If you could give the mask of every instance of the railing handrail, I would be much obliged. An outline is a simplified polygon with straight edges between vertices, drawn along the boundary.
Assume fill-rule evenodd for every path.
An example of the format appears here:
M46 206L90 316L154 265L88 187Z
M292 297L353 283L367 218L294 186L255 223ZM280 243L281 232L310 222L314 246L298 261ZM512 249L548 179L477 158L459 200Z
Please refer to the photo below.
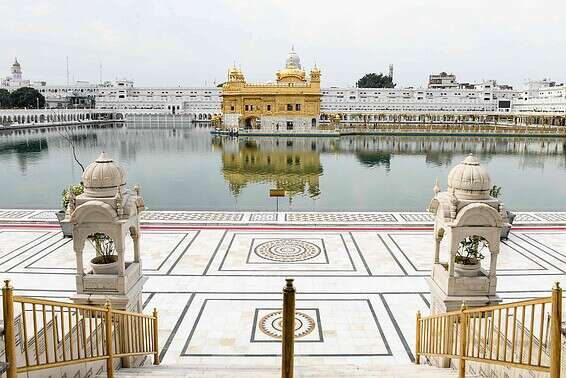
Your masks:
M469 308L462 311L467 314L480 313L509 308L520 306L524 306L533 304L552 303L552 297L544 297L513 302L502 304L489 306ZM422 320L428 319L441 318L456 315L463 312L459 310L443 313L424 316L421 317Z
M551 378L560 378L561 346L562 290L556 281L551 296L476 308L467 309L463 303L461 310L421 317L421 313L417 311L416 332L415 363L420 363L420 356L430 356L459 359L459 376L463 378L465 373L465 361L473 361L483 363L502 365L531 370L549 372ZM550 351L544 350L545 358L544 364L542 357L543 349L549 348L543 341L545 308L551 311L551 321L546 333L550 338ZM550 302L551 306L546 307Z
M52 305L60 307L79 309L107 312L107 310L103 307L84 305L67 302L48 300L40 299L42 298L19 296L13 296L13 302L29 304L46 305L50 306Z
M5 338L5 354L8 365L6 378L15 378L20 373L75 364L106 360L107 377L113 378L113 358L147 355L154 355L154 365L159 365L158 330L158 321L157 310L153 309L153 315L113 309L108 301L103 307L70 303L22 296L14 296L10 281L6 280L2 292ZM18 363L16 352L16 328L21 329L21 341L23 365ZM14 303L18 303L21 308L21 319L20 326L15 326Z

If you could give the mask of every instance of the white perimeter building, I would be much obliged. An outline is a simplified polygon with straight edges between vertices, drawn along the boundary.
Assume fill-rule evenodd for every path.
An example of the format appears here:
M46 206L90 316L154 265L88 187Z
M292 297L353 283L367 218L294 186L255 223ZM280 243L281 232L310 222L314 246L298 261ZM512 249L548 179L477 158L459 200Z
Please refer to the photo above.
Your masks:
M327 118L329 114L340 113L345 121L352 115L367 114L375 114L388 112L566 112L566 85L546 80L528 82L524 90L515 90L507 86L498 86L493 79L476 85L461 85L455 87L455 77L448 86L436 85L432 88L368 88L326 87L321 89L321 120ZM209 120L215 115L221 115L221 87L136 87L131 80L117 80L113 83L93 84L83 81L68 85L48 85L44 82L31 82L22 78L22 68L16 60L10 69L11 75L1 80L0 87L11 91L23 86L30 86L35 88L46 97L46 107L65 107L71 97L90 97L94 98L96 108L121 110L128 113L145 114L157 113L174 114L190 114L194 120Z

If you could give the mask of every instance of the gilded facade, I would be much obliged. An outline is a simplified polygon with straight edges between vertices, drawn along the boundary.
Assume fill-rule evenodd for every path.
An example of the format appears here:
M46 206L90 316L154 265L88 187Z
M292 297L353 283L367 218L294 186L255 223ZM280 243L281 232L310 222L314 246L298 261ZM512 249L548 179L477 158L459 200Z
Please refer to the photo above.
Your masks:
M317 127L320 116L320 102L321 98L320 79L320 71L316 66L312 69L308 78L301 66L299 56L292 50L286 61L285 68L276 72L276 83L257 84L247 83L241 70L235 67L230 69L228 73L228 80L222 87L222 119L224 127L261 130L268 132L280 132L286 130L293 132L309 131Z

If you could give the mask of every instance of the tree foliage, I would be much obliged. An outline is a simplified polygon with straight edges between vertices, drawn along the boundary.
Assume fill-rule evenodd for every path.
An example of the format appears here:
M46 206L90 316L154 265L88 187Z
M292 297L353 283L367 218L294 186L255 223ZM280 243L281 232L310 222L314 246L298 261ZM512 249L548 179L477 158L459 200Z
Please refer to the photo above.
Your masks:
M368 73L361 78L357 82L357 87L362 88L394 88L396 84L392 82L392 77L381 74L372 73Z
M5 89L0 89L0 108L11 108L11 99L9 91Z
M30 87L21 87L10 94L12 108L35 108L39 105L40 108L44 107L45 103L45 97L35 89ZM37 103L39 98L39 104Z

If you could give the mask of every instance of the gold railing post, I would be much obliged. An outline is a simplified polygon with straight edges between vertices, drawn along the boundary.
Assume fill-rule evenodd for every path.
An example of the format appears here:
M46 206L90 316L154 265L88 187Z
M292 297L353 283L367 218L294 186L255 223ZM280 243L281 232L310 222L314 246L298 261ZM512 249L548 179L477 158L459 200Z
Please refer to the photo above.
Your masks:
M562 289L559 285L559 282L556 282L552 290L552 299L551 322L551 345L550 378L560 378L561 351L561 332L562 310Z
M282 314L283 318L282 337L282 357L281 378L293 378L294 364L294 342L295 320L295 289L293 285L293 278L287 278L285 287L283 289L283 305Z
M415 355L415 364L420 364L420 356L421 348L420 350L421 340L421 315L420 311L417 311L416 318L416 334Z
M13 297L13 289L10 284L10 280L5 280L5 285L2 289L3 301L3 314L4 328L5 350L6 363L8 364L6 372L8 378L16 378L17 374L16 348L14 316ZM21 315L25 317L25 314Z
M105 316L105 322L106 340L105 341L107 353L106 365L107 375L108 378L114 378L113 363L113 347L112 343L113 339L112 328L112 309L110 301L106 301L105 306L106 311Z
M159 365L160 363L159 351L158 342L158 315L157 310L158 309L154 308L153 313L153 338L154 344L153 342L154 350L154 359L153 364L155 365Z
M464 301L461 306L460 315L459 314L460 322L460 337L459 366L458 370L459 378L465 378L465 361L464 357L466 356L466 350L468 342L467 339L467 314L463 313L466 308Z

